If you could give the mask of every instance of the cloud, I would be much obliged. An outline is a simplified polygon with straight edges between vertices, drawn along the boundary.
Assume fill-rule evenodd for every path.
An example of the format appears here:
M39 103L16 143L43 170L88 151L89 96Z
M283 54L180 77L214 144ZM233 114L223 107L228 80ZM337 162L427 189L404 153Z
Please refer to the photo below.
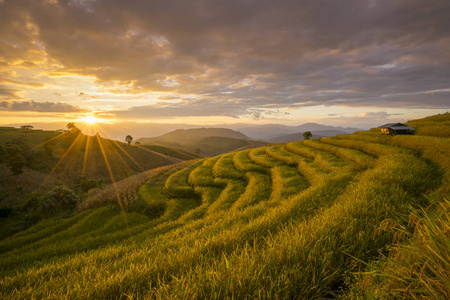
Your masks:
M79 97L93 99L98 99L99 97L95 95L93 95L90 93L80 92L76 92L76 95ZM63 95L57 94L58 96L62 96Z
M392 115L384 111L380 111L382 112L365 112L356 116L359 118L365 118L384 119Z
M6 88L2 86L0 86L0 99L7 100L16 99L20 99L21 97L19 96L20 90L8 88Z
M38 83L22 82L10 79L0 77L0 83L7 84L9 84L19 86L39 87L44 87L45 85L41 83Z
M218 101L197 100L193 101L189 101L174 103L168 103L160 102L153 105L139 106L121 110L113 110L108 112L117 117L124 118L168 118L177 117L200 116L225 116L234 118L247 113L246 109L237 103L231 103L227 101Z
M68 104L59 102L47 102L25 101L8 101L2 100L4 101L0 101L0 111L22 111L45 112L64 112L62 113L71 112L82 112L86 111Z
M193 115L220 114L234 117L251 114L256 118L261 117L260 111L318 105L364 107L448 108L450 73L450 58L447 51L450 46L449 1L397 0L362 1L358 0L335 1L319 0L287 1L232 0L160 1L134 0L58 1L11 0L0 3L0 62L22 61L31 68L36 55L47 56L61 66L57 71L95 76L104 87L114 82L130 86L123 93L167 92L182 96L193 95L199 101L213 101L208 105L190 101L191 106L182 101L161 107L148 106L116 112L120 114L140 114L139 108L151 115L157 110L163 115Z
M397 122L404 122L408 120L400 113L389 113L385 111L369 111L357 114L349 114L345 116L340 114L328 114L329 118L324 119L319 121L347 126L348 124L352 124L352 127L361 128L369 128L376 127L382 125L386 123Z

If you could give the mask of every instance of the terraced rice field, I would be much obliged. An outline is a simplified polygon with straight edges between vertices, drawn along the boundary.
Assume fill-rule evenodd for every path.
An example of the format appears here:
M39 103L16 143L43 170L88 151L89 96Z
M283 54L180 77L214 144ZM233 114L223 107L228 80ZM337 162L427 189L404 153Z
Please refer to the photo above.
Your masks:
M141 187L138 194L146 204L146 211L122 212L115 205L83 211L71 218L60 220L48 220L12 237L0 242L0 296L6 299L55 298L92 299L181 298L197 299L250 298L355 298L369 296L401 298L405 291L401 282L388 288L382 279L370 280L372 268L382 257L388 265L390 249L398 244L414 246L416 228L409 223L412 214L433 203L439 208L449 191L450 165L450 143L448 138L420 136L382 136L369 132L285 144L279 144L227 154L182 165L152 179ZM420 297L428 297L435 291L444 298L449 288L430 287L411 292Z

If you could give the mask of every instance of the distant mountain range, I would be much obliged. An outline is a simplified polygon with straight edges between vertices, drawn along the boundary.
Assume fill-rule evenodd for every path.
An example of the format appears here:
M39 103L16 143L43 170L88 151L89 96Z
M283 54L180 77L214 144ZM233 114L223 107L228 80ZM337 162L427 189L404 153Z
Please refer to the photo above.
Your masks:
M240 132L247 137L227 136L232 138L270 141L273 139L278 138L284 135L295 134L301 134L306 131L315 132L319 135L318 131L329 130L336 130L345 133L351 133L363 129L348 127L338 127L330 126L314 123L306 123L298 126L290 126L278 124L251 125L247 124L226 124L211 126L207 126L213 129L229 129ZM100 135L110 139L114 139L124 142L127 135L131 135L135 140L142 137L157 137L179 129L199 129L205 126L185 124L170 124L148 123L126 122L111 124L99 124L100 130ZM65 128L67 123L29 123L37 129L55 130ZM83 122L75 124L86 134L96 134L88 132L87 127L85 130ZM12 124L8 126L18 127L25 124Z
M213 156L232 151L261 146L266 142L254 141L240 132L224 128L197 128L195 129L178 129L169 133L162 135L158 137L137 139L136 141L143 145L163 145L169 147L176 148L206 156Z
M313 134L325 136L333 136L337 134L350 134L356 131L362 130L363 129L348 127L338 127L330 126L314 123L307 123L297 126L289 126L277 124L272 124L252 126L245 126L234 128L233 129L237 130L254 139L258 139L266 141L272 141L277 138L287 135L294 134L298 134L301 136L304 131L309 131Z

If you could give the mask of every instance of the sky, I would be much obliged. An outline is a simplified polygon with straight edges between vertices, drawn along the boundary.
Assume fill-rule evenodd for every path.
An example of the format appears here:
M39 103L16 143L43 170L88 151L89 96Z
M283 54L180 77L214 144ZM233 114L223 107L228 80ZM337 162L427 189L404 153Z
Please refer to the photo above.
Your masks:
M207 125L240 123L297 125L312 122L335 126L370 127L390 122L404 121L450 111L450 1L446 0L226 0L0 0L0 124L16 124L82 121L88 116L94 116L99 121L117 125L122 122L203 124Z

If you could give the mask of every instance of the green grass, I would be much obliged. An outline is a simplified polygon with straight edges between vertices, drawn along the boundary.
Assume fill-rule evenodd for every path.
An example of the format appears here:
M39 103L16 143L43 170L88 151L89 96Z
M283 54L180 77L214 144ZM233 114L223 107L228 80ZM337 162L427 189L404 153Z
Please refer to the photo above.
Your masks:
M200 157L199 155L182 150L168 147L159 145L141 145L139 146L162 154L167 155L171 157L183 160L187 160L196 159Z
M198 163L191 164L179 171L171 175L167 180L164 187L166 193L174 197L190 197L195 196L195 192L193 186L189 184L188 179L191 172L201 164L201 162L196 162Z
M445 299L450 296L449 273L450 256L448 198L450 175L450 140L442 135L382 136L380 132L370 131L328 138L272 145L185 163L136 178L129 177L91 195L91 200L80 204L86 210L68 218L43 221L33 227L0 242L0 298L15 299L51 298L104 299L318 299L331 298L354 299L403 299L418 298ZM118 210L116 190L125 201L127 210ZM436 121L425 120L421 127L435 126Z

